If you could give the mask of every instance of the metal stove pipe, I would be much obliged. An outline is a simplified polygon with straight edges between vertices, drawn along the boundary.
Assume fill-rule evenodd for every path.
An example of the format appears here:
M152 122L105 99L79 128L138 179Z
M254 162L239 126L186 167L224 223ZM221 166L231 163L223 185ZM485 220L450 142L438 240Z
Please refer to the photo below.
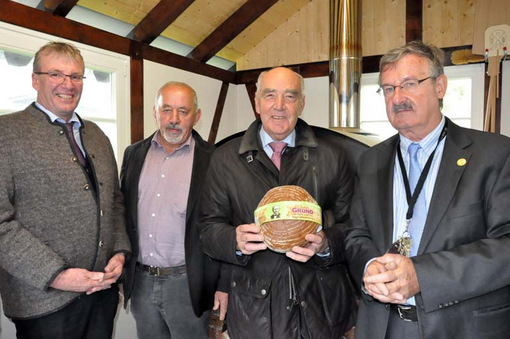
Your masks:
M330 127L354 128L359 129L360 125L360 85L362 70L361 27L361 0L330 0L330 71L329 75L330 89L330 101L329 105L330 123Z

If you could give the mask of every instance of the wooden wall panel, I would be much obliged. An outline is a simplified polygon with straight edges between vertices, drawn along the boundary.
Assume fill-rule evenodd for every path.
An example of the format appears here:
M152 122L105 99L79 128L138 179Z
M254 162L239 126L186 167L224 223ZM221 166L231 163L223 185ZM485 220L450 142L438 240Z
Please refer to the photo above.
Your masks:
M475 9L477 0L450 0L446 1L430 0L423 0L423 41L434 44L440 47L449 47L465 45L471 45L473 42L473 37L475 14Z
M276 66L283 64L300 64L310 62L326 61L329 57L329 0L310 0L309 4L304 7L276 30L259 43L244 56L237 60L237 70L244 70ZM364 56L383 54L390 49L405 43L405 0L362 0L362 52Z
M478 0L479 2L476 7L475 27L473 41L473 53L483 55L485 48L485 31L488 27L496 25L506 24L510 25L510 19L509 0L482 0Z
M250 51L242 57L237 60L237 69L242 70L269 67L285 64L297 64L322 60L327 60L329 56L329 1L325 0L310 0L308 4L302 8L286 22L282 24L259 43Z
M362 54L366 56L383 54L389 50L405 43L405 36L406 0L362 0Z

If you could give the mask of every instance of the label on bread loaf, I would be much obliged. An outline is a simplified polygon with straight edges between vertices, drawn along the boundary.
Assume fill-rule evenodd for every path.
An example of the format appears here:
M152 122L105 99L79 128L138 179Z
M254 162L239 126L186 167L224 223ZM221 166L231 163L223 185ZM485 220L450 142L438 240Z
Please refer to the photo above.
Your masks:
M314 222L318 224L322 224L321 211L321 207L318 205L310 202L298 201L280 201L271 203L261 206L255 210L254 214L255 216L255 223L260 226L264 223L277 220L301 220Z

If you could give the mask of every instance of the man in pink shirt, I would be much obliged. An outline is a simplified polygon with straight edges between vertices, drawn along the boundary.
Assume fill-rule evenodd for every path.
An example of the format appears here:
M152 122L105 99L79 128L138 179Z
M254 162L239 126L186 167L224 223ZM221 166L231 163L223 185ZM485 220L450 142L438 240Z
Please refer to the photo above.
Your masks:
M199 204L198 197L213 149L193 128L200 118L201 112L197 105L196 92L185 83L170 82L162 86L157 93L153 113L160 129L148 138L128 147L125 153L121 173L121 185L126 201L127 230L133 247L133 254L126 267L125 300L131 299L131 309L136 322L138 338L207 338L209 313L210 308L220 309L221 319L225 315L227 294L216 290L227 290L217 286L219 277L219 263L205 256L201 249L197 227Z

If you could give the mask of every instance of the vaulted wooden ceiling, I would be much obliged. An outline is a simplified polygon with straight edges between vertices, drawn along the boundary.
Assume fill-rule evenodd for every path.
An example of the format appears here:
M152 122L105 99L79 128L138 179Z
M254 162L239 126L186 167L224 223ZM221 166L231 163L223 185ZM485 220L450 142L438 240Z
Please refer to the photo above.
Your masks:
M44 10L55 15L65 17L77 5L135 26L128 37L136 41L151 44L159 35L192 47L188 57L200 62L205 62L215 55L234 63L253 48L269 34L275 30L303 7L311 1L309 0L155 0L44 0Z

